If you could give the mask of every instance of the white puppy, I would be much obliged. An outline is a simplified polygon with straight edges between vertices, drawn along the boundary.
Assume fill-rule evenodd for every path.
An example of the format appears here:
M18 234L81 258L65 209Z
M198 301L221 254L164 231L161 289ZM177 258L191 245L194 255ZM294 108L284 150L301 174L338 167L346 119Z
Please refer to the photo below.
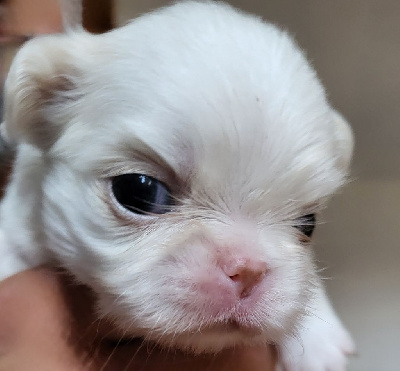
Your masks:
M182 2L141 17L130 24L104 35L94 36L83 31L38 38L26 44L16 57L6 83L5 120L2 127L4 137L19 148L14 173L1 207L2 253L0 276L5 277L23 269L46 262L61 265L97 293L101 315L112 317L131 336L139 336L166 346L198 352L212 352L242 344L272 343L278 345L281 368L288 370L343 370L346 366L346 354L354 350L351 339L330 306L315 269L309 244L317 213L329 198L345 181L352 150L352 134L346 122L328 104L324 90L301 51L284 31L219 2Z

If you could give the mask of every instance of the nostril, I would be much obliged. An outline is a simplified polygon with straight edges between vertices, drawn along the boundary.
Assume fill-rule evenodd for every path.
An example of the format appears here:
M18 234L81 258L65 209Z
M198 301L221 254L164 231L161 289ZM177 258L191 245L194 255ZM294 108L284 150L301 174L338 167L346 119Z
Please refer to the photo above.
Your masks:
M224 270L226 274L234 283L239 293L240 297L246 297L250 295L255 286L260 282L261 282L267 271L267 267L266 263L262 262L256 262L247 260L246 262L240 261L231 261L228 268L225 264L225 268Z
M241 279L240 275L238 274L233 275L228 277L230 278L234 281L237 281Z

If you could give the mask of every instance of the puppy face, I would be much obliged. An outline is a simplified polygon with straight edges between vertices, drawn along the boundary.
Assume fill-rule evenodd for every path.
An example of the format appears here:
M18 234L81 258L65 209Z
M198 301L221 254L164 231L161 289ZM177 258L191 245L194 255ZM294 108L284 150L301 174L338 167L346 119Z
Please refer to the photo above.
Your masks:
M271 26L222 4L188 2L178 4L138 19L128 26L101 36L79 33L33 40L20 52L9 75L6 105L6 135L20 144L20 162L26 167L33 158L41 163L43 176L32 189L40 198L45 242L50 256L98 293L100 314L112 317L128 334L195 351L214 351L240 343L275 342L294 332L304 314L316 279L309 240L315 221L314 217L326 200L344 181L352 147L351 134L346 124L328 105L322 88L302 54L286 34ZM23 181L23 170L14 180Z

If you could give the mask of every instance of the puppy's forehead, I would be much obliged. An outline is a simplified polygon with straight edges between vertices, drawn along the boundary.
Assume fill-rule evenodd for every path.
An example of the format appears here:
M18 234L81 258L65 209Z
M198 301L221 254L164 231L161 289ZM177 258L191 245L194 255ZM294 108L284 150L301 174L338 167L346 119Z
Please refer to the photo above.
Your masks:
M322 87L300 51L285 33L251 16L241 14L227 6L221 5L191 3L188 7L176 6L140 19L125 27L98 38L98 65L85 75L87 91L83 93L81 119L94 135L95 139L90 145L93 152L111 158L120 156L121 143L135 150L139 142L149 149L144 155L162 158L174 171L185 177L190 172L196 174L196 182L220 182L221 174L230 182L241 177L245 183L252 179L262 183L272 179L284 170L292 167L293 161L304 155L318 169L330 154L330 147L333 134L329 119L329 109ZM314 152L313 159L307 154L312 148ZM325 159L319 164L318 157Z
M236 119L234 114L252 110L261 110L260 114L269 115L271 120L294 115L309 116L311 110L318 108L317 114L326 107L324 92L315 75L298 48L286 34L275 27L264 23L252 16L242 14L225 5L192 3L172 7L139 19L127 26L99 38L98 64L88 76L89 80L103 81L105 98L117 101L119 110L123 106L134 111L150 111L162 108L180 116L186 115L190 117L206 112Z

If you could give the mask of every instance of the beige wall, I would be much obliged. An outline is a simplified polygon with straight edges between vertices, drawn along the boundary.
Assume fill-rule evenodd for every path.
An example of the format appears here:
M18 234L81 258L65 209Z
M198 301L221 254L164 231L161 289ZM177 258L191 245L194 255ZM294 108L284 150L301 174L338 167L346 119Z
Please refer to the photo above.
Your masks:
M329 267L322 275L327 278L328 291L337 309L345 323L349 326L358 346L359 356L352 360L350 371L400 371L400 257L399 234L400 184L393 181L369 180L355 182L349 185L343 193L334 199L324 216L325 224L320 226L316 235L316 251L321 267Z
M260 14L265 18L286 28L294 35L315 66L328 91L330 100L351 121L356 137L356 150L354 164L354 181L334 200L323 218L327 223L320 226L316 236L316 252L322 266L330 266L323 274L333 278L327 281L329 292L338 310L355 337L360 355L351 362L350 371L400 371L400 170L400 0L233 0L228 2L243 9ZM120 24L147 10L169 3L161 0L117 0L117 17Z

